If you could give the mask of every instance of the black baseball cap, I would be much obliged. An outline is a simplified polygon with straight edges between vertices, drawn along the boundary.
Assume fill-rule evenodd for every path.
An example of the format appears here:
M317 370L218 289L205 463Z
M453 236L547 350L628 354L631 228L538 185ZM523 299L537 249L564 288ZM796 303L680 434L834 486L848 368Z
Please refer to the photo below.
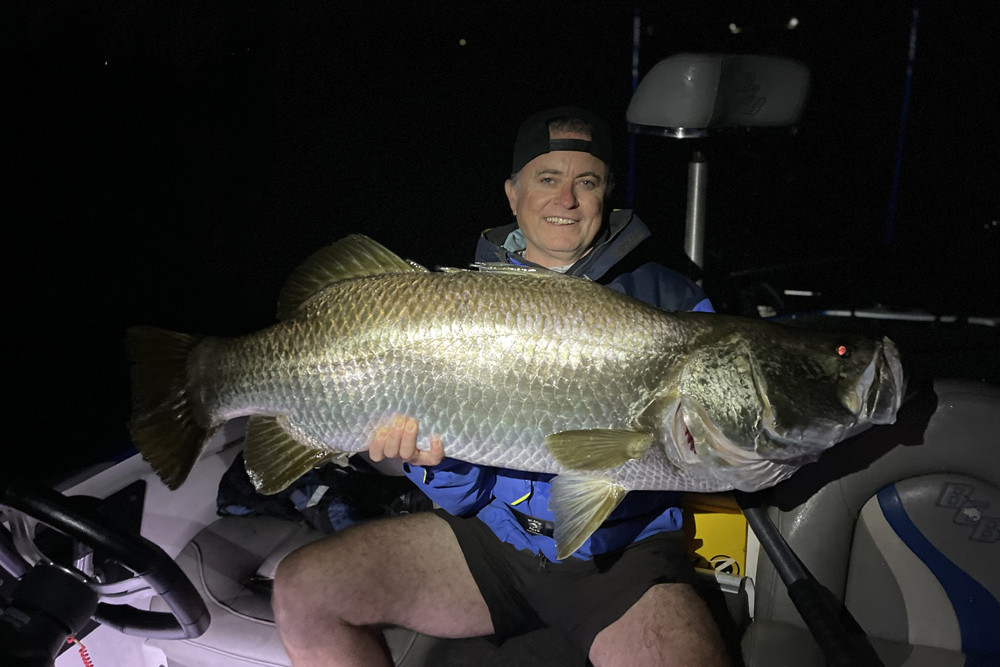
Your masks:
M539 155L553 151L566 150L587 152L602 160L610 169L613 152L610 126L600 116L582 108L571 106L565 106L549 109L532 115L520 127L514 147L512 173L517 173L526 164ZM591 140L569 139L549 139L549 123L555 119L578 119L590 126Z

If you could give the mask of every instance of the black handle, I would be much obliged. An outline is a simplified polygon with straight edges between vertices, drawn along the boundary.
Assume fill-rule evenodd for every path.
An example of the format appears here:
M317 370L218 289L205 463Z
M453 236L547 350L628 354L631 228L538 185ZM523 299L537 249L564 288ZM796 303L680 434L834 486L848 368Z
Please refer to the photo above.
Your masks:
M841 601L815 579L784 539L754 495L736 491L735 496L748 522L788 590L789 597L832 667L885 667L862 629Z
M83 507L75 506L69 498L49 488L28 482L13 482L4 489L0 502L20 510L81 542L106 553L147 581L167 605L171 613L145 611L128 606L100 604L93 619L106 623L126 634L167 639L185 639L197 637L206 631L210 622L209 612L197 590L179 567L160 547L148 540L120 529Z

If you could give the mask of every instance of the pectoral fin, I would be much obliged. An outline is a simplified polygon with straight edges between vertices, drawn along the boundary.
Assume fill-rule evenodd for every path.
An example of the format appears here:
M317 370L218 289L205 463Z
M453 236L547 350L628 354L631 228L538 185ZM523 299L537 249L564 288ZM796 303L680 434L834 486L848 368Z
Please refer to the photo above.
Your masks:
M264 494L274 494L286 488L294 481L320 464L337 457L341 453L325 448L300 444L304 434L299 433L281 418L253 416L248 421L244 450L244 455L247 472L257 491Z
M558 463L572 470L602 470L617 467L629 460L640 458L653 442L652 434L640 431L608 429L565 430L548 436L544 440L548 449Z
M557 549L557 558L561 560L568 557L579 548L604 521L621 501L627 493L626 487L607 479L573 475L559 475L552 480L551 485L549 507L554 516L554 537Z

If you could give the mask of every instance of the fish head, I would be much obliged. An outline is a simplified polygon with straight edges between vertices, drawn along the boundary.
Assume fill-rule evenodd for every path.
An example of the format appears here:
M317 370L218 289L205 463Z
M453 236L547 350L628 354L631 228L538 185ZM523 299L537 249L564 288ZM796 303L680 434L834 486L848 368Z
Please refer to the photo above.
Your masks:
M676 464L699 465L731 487L751 492L775 484L819 457L826 449L876 424L893 424L904 393L903 372L897 348L888 338L877 339L851 334L840 335L808 331L770 323L755 322L744 331L736 330L715 342L698 347L689 356L676 383L676 392L664 417L671 436L667 441L668 455Z

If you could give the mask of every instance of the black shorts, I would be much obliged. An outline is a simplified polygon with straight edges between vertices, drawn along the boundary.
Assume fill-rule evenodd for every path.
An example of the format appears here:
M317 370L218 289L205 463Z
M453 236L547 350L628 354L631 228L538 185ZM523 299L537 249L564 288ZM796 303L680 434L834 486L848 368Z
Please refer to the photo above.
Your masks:
M683 547L680 531L658 534L588 561L572 558L557 562L550 561L543 556L520 550L498 539L489 527L479 519L455 517L442 510L434 510L452 527L474 579L490 611L497 642L548 626L562 630L587 654L596 635L621 617L651 587L660 583L695 583L696 577L691 560Z

